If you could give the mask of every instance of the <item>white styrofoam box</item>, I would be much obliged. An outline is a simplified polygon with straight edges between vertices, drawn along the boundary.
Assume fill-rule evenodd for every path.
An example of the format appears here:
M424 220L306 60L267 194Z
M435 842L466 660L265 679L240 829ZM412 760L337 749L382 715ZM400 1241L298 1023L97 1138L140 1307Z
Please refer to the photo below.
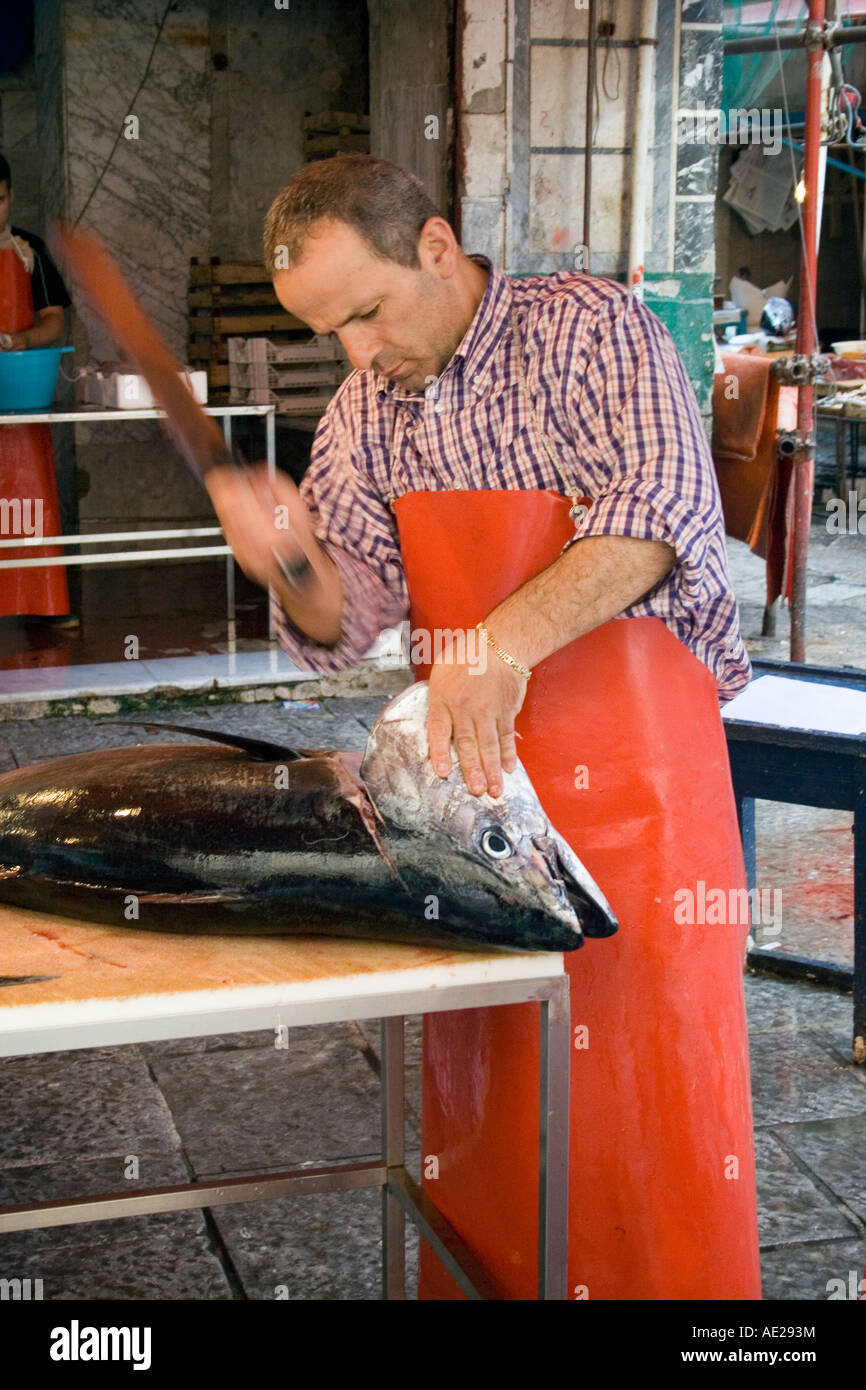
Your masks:
M232 337L228 339L229 362L251 364L262 363L322 362L345 360L345 354L341 343L335 334L315 335L306 342L274 344L266 338Z
M287 389L311 386L338 386L346 374L345 366L342 362L302 363L277 365L229 363L229 381L233 388L264 388Z
M75 377L73 384L73 392L77 404L102 406L102 374L92 367L82 369Z
M102 405L106 408L129 410L154 408L154 400L148 384L143 377L135 373L115 371L101 379ZM184 369L179 375L198 403L207 404L207 371Z

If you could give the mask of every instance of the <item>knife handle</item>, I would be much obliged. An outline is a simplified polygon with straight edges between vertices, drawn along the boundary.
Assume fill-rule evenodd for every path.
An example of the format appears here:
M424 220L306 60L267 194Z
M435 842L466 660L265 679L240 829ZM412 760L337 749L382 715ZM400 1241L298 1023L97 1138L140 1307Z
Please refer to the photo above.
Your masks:
M276 548L271 548L281 574L289 586L294 590L300 592L309 580L313 573L311 563L305 555L297 562L289 562L280 556Z

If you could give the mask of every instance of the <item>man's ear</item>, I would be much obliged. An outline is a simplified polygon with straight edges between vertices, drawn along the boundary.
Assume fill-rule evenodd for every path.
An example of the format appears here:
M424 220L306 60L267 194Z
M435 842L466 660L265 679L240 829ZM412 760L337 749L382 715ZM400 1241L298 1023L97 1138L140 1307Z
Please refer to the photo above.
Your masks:
M426 221L419 234L418 251L422 266L426 260L433 270L448 279L455 271L459 247L450 224L441 216L433 216Z

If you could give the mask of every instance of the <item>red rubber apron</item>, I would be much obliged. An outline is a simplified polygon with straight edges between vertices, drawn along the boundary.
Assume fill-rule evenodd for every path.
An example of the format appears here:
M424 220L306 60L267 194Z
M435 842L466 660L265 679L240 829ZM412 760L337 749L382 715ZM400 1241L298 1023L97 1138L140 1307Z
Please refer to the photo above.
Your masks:
M744 889L745 877L716 682L707 668L656 618L614 619L536 666L517 723L520 757L554 826L565 836L608 898L620 922L619 933L566 955L574 1030L570 1109L569 1299L760 1299L754 1155L743 976L746 925L676 925L677 892L692 889L699 914L701 888ZM439 1177L425 1181L425 1191L482 1261L505 1299L536 1298L539 1020L537 1006L525 1005L428 1015L424 1024L422 1156L437 1155ZM574 531L566 499L552 492L524 490L407 493L393 502L410 596L412 629L472 628L500 601L556 558ZM460 1299L461 1292L422 1239L419 1298Z
M0 425L0 496L8 502L19 499L22 509L22 519L31 527L39 514L37 504L41 502L41 534L60 535L61 526L54 457L50 429L47 424ZM0 617L18 614L58 615L70 612L65 570L63 566L0 570ZM0 248L0 331L10 333L23 331L33 326L35 317L29 275L21 259L12 248ZM57 547L0 548L0 559L54 557L64 552Z

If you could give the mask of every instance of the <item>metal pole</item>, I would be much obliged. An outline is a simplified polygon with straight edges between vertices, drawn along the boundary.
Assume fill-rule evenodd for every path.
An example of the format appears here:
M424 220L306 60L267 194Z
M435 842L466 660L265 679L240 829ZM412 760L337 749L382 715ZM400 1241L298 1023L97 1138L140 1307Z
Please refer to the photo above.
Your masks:
M393 1170L404 1166L405 1119L404 1040L404 1017L396 1016L381 1020L381 1066L382 1150L389 1178ZM403 1300L405 1296L405 1210L386 1182L382 1190L382 1293L385 1300Z
M630 194L630 218L628 252L628 288L637 299L644 299L646 235L646 200L649 171L649 150L653 116L652 104L654 89L654 48L657 36L657 0L642 0L640 22L637 81L631 163Z
M586 118L583 217L584 270L589 274L591 266L590 252L591 240L592 155L596 76L597 23L597 0L589 0L588 31Z
M817 279L817 244L819 196L819 173L823 85L825 0L809 0L809 37L807 54L805 153L805 197L802 216L803 238L796 351L798 355L810 355L816 350L815 298ZM813 387L810 381L798 387L797 425L799 442L794 460L794 507L790 658L792 662L805 662L806 566L814 487Z
M235 655L237 650L236 593L235 582L234 557L231 550L226 558L226 605L227 627L227 651L229 655ZM232 418L230 414L226 414L223 418L223 431L227 452L232 458Z
M266 455L269 480L273 482L276 475L275 424L275 406L272 405L271 409L265 418L266 440ZM273 587L269 585L268 596L268 638L273 647L277 643L276 625L274 609L275 597Z
M762 52L775 52L778 48L782 50L792 50L802 47L804 43L804 31L800 30L796 34L770 35L753 38L744 38L727 41L724 45L724 56L732 56L754 54ZM835 47L866 42L866 26L853 26L843 27L827 38L828 46Z
M567 1274L569 1201L568 1171L569 1167L570 1061L570 979L566 974L558 982L549 999L541 1002L540 1067L538 1270L538 1300L568 1300Z

